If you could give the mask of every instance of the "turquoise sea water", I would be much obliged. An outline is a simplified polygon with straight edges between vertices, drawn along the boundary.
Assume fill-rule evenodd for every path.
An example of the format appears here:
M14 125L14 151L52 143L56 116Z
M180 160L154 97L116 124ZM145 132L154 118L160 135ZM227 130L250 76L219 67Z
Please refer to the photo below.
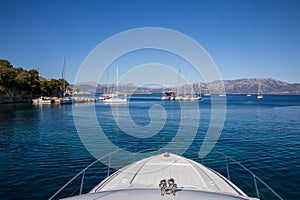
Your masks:
M95 159L83 145L75 127L72 105L52 105L36 106L26 103L0 105L0 199L47 199L71 178ZM227 105L225 125L219 140L214 149L219 150L243 164L257 175L285 199L300 199L299 181L300 173L300 96L265 95L264 99L257 100L256 96L247 97L243 95L227 95ZM100 124L107 137L117 146L124 149L129 143L142 142L142 146L134 147L140 150L151 148L157 150L162 146L166 146L175 136L180 124L182 111L178 102L163 102L159 100L161 95L136 95L132 97L128 105L131 119L139 126L147 126L152 122L148 111L154 105L159 105L165 109L166 121L164 125L157 133L147 138L138 138L123 131L116 125L115 116L113 117L111 107L101 103L81 104L76 104L74 108L80 111L81 117L89 115L89 108L94 107ZM202 163L198 153L209 124L211 115L210 97L205 97L199 102L200 116L200 124L193 142L183 154L187 157ZM203 163L222 173L226 170L217 162L212 162L216 157L211 153L204 159ZM243 178L237 180L242 189L252 191L251 187L244 180L252 178L242 175L238 169L236 174L231 174L234 182L235 175ZM99 180L94 181L91 187L105 177L106 172L101 170L104 166L99 166ZM118 116L122 117L126 110L126 106L119 106L117 112ZM195 112L193 104L183 106L190 113ZM186 138L192 137L192 133L186 128ZM89 127L89 131L95 131L94 127ZM267 199L274 198L265 193ZM92 188L85 188L86 192ZM125 149L130 152L134 149ZM103 145L98 148L105 148ZM192 123L188 119L187 123Z

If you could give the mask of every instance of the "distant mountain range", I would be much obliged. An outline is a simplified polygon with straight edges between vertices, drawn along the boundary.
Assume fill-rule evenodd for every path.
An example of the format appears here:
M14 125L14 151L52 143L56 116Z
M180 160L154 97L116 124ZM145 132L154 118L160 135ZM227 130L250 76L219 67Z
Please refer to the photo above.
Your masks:
M185 89L188 95L193 88L194 93L205 93L208 87L210 89L209 93L214 94L218 94L222 93L222 84L224 84L225 90L227 94L245 94L249 93L254 94L258 92L259 83L261 85L261 89L263 94L300 94L300 83L295 83L291 84L274 78L246 78L244 79L216 81L208 83L193 83L193 85L180 86L179 90L180 90L182 94ZM112 92L116 90L116 84L97 84L94 82L85 82L83 83L78 83L75 85L69 85L75 89L79 89L85 92L97 92L104 93L108 91ZM172 89L176 91L176 88L145 88L147 87L139 88L132 84L119 84L119 92L125 92L148 93L160 93L166 90Z
M267 94L300 94L300 83L295 83L293 84L282 81L277 79L271 78L246 78L248 79L226 80L223 81L225 88L227 94L242 94L251 93L253 94L258 92L259 83L261 86L262 93ZM215 81L211 83L213 88L217 88L218 85L220 85L220 81Z

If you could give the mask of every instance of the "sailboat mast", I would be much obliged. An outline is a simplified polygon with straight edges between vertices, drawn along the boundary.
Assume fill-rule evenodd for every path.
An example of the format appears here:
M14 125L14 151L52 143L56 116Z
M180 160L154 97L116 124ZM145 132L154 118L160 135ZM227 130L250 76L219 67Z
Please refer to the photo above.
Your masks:
M118 95L118 91L119 79L119 71L117 66L116 76L117 80L117 81L116 85L117 83L116 88L116 92Z
M178 70L178 76L177 83L177 87L176 96L180 96L179 93L179 87L180 73L180 67Z
M109 79L108 70L106 70L107 81L106 88L106 94L109 94L110 93L109 88Z
M62 83L60 84L62 84L61 88L63 92L63 97L65 97L66 89L65 77L66 71L66 57L64 57L64 64L62 74Z

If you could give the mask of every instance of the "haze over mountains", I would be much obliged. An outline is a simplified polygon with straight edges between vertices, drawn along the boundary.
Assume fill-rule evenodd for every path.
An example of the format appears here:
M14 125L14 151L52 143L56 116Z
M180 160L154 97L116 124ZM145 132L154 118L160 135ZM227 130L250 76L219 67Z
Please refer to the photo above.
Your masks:
M261 89L263 94L300 94L300 83L289 83L273 78L243 78L245 79L229 80L219 81L215 81L208 83L193 83L193 85L180 86L179 89L181 93L185 90L189 94L193 88L194 93L206 93L206 88L210 89L209 93L214 94L218 94L222 93L222 84L224 84L225 90L227 94L245 94L250 93L254 94L258 92L259 83L261 85ZM94 92L94 91L102 93L108 92L112 92L116 90L116 84L97 84L94 82L86 82L84 83L77 83L76 86L72 85L74 88L79 89L86 92ZM133 84L119 84L119 92L157 93L159 93L171 89L176 90L176 88L149 88L145 87L139 88Z

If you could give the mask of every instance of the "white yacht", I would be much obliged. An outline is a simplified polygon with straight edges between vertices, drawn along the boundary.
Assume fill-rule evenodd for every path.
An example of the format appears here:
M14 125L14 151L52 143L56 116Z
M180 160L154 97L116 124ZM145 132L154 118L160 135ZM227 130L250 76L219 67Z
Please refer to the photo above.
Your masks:
M127 103L127 99L125 94L124 98L119 98L118 96L116 97L108 98L103 100L103 103L108 104L125 104Z
M264 98L262 94L258 94L257 98L259 99L263 99Z
M174 91L170 90L165 92L164 91L163 98L162 96L161 100L175 100L176 96Z
M72 104L73 103L72 98L68 96L69 97L64 97L59 99L60 104Z
M175 99L176 101L180 101L184 99L183 98L182 96L176 96Z
M208 88L206 87L205 91L204 96L210 96L210 94Z
M117 83L116 86L116 92L112 94L109 95L108 98L103 99L103 103L108 104L126 104L127 102L127 95L124 95L123 98L121 98L118 91L119 79L119 74L118 76L119 72L117 67L116 76Z
M194 95L194 89L192 84L191 89L191 95L189 99L189 100L193 101L197 100L201 100L201 97L196 95L195 93Z
M89 193L81 194L84 181L84 176L86 168L83 170L51 197L50 200L54 199L71 182L82 175L80 194L72 197L66 198L68 200L84 200L100 199L128 200L126 199L135 200L172 199L185 200L196 199L219 200L250 200L259 199L259 190L256 181L259 181L272 191L275 196L282 199L279 195L260 179L247 169L252 175L254 179L256 189L257 197L250 197L231 181L215 171L205 166L187 158L166 152L162 154L157 155L142 159L119 170L109 176L93 188ZM228 165L227 167L228 176L229 174ZM244 168L239 162L238 164Z
M261 89L261 85L259 81L259 85L257 98L259 99L263 99L262 90Z
M184 89L184 94L182 100L185 101L189 101L190 100L190 96L187 95L187 88L185 87L187 87L185 84Z
M189 96L185 96L181 99L184 101L186 101L190 100L190 97Z
M48 97L42 97L42 96L36 99L33 99L32 102L34 104L50 104L54 101L50 98Z
M116 94L109 94L106 93L102 94L99 98L99 100L103 101L104 100L112 98L116 96Z
M64 63L62 75L61 84L61 89L63 93L62 97L60 98L59 99L59 103L62 104L71 104L73 103L72 98L71 96L67 95L66 90L66 82L65 78L66 74L66 56L64 59Z
M203 98L200 96L192 96L190 100L193 100L191 101L196 100L201 100Z

